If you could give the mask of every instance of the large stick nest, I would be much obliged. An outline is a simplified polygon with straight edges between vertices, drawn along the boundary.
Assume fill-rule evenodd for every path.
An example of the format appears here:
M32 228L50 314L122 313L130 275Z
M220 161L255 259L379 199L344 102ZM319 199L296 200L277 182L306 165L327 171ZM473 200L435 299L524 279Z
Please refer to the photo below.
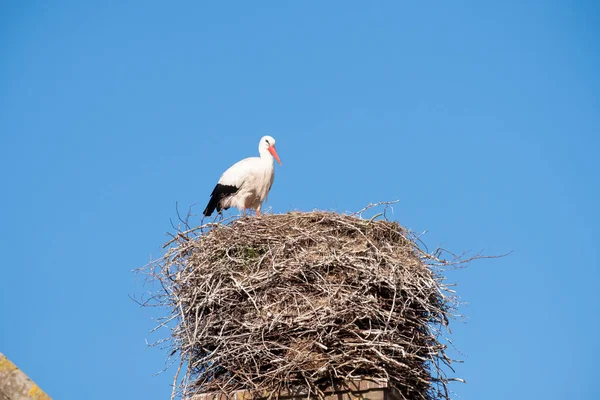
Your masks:
M436 254L428 254L410 234L396 222L363 219L359 216L320 212L308 212L243 218L226 223L204 225L203 229L177 234L163 259L151 264L150 275L161 283L161 290L153 299L172 310L169 320L174 321L171 340L173 354L179 354L187 370L181 384L184 396L210 392L230 393L241 389L260 394L302 390L319 397L325 387L367 377L386 380L406 399L449 399L445 372L451 361L446 355L443 337L450 316L455 314L455 300L436 267L440 261Z

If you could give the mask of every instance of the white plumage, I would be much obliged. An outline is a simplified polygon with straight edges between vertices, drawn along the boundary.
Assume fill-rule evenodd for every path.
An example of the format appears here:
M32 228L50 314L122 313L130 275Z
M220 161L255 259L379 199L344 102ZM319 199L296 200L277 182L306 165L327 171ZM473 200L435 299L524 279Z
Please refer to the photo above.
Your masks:
M216 208L218 213L231 207L237 207L245 217L247 209L255 209L259 216L262 204L266 200L274 180L274 158L282 165L275 148L275 139L270 136L263 136L260 141L258 148L260 157L250 157L237 162L224 172L213 190L209 203L202 214L209 217Z

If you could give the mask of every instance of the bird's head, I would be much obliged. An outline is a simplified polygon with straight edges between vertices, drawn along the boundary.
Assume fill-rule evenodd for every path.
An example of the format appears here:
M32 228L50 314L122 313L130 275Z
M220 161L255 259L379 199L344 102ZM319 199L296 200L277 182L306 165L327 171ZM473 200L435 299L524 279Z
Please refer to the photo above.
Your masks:
M275 140L273 137L269 136L263 136L260 141L259 146L259 152L263 155L264 151L268 151L277 161L281 166L282 164L275 148Z

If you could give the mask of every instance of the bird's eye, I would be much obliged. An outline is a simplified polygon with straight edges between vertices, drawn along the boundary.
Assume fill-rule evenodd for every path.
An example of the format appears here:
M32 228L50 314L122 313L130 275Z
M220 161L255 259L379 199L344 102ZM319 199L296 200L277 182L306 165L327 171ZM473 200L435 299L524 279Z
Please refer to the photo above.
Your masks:
M269 143L270 145L269 140L265 139L265 141L269 146Z

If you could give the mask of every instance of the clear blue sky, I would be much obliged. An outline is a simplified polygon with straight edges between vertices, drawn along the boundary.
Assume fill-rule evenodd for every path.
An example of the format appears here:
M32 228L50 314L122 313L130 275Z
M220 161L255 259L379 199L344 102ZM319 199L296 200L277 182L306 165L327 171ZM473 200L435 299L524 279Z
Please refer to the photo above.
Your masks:
M0 169L2 173L0 244L3 264L0 280L0 349L56 399L167 399L173 371L153 377L164 365L164 351L145 346L168 332L150 335L156 310L141 309L127 297L144 291L132 271L159 254L178 202L183 209L195 204L199 215L220 173L235 161L256 154L259 137L274 135L284 167L278 167L268 205L275 212L320 209L354 212L371 202L399 199L393 217L414 231L428 231L424 238L427 245L497 254L513 250L505 259L481 261L449 275L466 305L462 310L469 320L454 324L453 342L464 355L456 373L468 382L451 386L459 399L599 399L597 361L600 351L598 316L600 212L598 148L600 144L600 5L592 1L471 1L417 2L385 1L222 2L218 5L195 1L9 1L0 4Z

